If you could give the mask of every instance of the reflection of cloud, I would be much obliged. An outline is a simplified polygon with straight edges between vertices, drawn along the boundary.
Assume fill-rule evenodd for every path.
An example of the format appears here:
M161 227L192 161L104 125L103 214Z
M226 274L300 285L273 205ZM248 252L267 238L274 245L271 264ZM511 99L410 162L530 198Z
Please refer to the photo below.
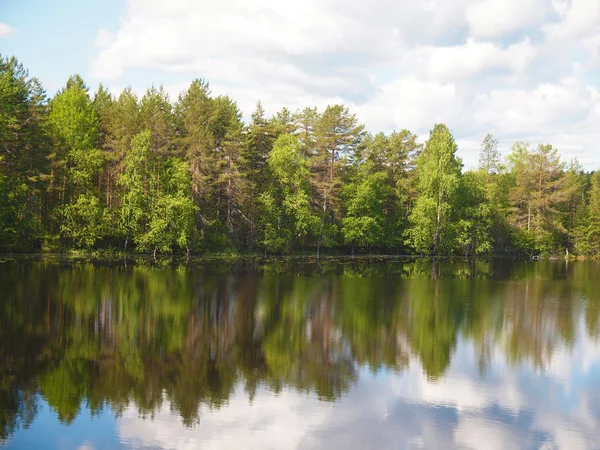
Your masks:
M461 420L455 432L454 439L456 444L472 449L501 450L519 448L519 440L514 434L506 425L491 421L472 417L468 417Z
M458 342L455 356L446 376L437 382L428 381L418 359L413 359L408 369L399 373L381 373L375 376L366 370L361 371L360 380L336 403L321 402L315 396L285 389L277 396L265 388L259 390L250 404L241 386L236 390L225 407L215 410L201 410L200 424L193 428L186 428L170 410L168 402L156 415L153 421L140 419L135 408L126 410L118 426L120 438L125 445L140 442L147 447L187 449L197 448L210 449L238 448L257 449L299 449L344 448L411 449L415 448L440 449L456 448L465 449L591 449L600 442L600 347L589 339L582 322L577 322L578 326L572 347L558 347L546 372L537 370L527 361L517 368L508 365L499 348L495 348L490 357L490 365L485 375L479 376L476 360L477 356L469 342Z
M139 420L135 407L129 408L123 415L119 428L121 439L136 441L140 440L146 445L158 446L162 448L193 449L199 448L200 441L203 449L236 448L260 449L275 448L284 450L297 448L302 439L323 424L331 423L334 405L320 402L313 396L286 391L276 396L267 391L258 392L251 405L242 389L238 389L226 407L212 411L208 410L201 412L201 424L192 429L184 427L179 419L172 415L168 406L162 408L155 416L153 423Z
M94 447L92 445L88 443L84 443L84 444L78 447L78 450L94 450Z
M577 375L581 372L586 373L593 369L593 364L598 362L598 356L600 353L600 343L589 339L587 335L586 325L582 314L576 328L578 345L571 348L563 343L554 351L547 372L557 379L565 382L568 387L573 375ZM573 362L576 361L579 369L577 373L573 373Z

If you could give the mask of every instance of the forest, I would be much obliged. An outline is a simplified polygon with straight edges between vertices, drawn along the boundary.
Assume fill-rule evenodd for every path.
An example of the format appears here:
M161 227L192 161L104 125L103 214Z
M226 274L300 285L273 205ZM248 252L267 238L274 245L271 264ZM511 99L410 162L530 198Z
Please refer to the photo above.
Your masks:
M164 254L241 253L285 254L289 253L334 254L377 253L427 255L500 255L520 257L571 255L592 258L600 256L600 172L585 172L577 160L562 162L558 149L547 143L514 142L507 158L501 156L496 138L490 132L482 142L478 170L464 171L451 130L445 124L435 124L424 144L410 130L371 134L347 107L340 105L291 111L285 108L268 118L260 102L246 124L236 102L228 96L213 96L208 81L196 78L177 99L170 99L162 87L150 87L140 99L130 87L115 96L102 85L92 93L79 75L75 75L50 99L41 84L15 57L0 57L0 252L59 252L74 249Z

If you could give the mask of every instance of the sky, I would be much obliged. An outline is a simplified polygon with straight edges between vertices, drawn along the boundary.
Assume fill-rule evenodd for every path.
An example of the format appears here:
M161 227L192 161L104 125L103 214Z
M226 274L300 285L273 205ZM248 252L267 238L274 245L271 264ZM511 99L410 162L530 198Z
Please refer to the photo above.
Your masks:
M215 1L179 0L116 0L90 1L0 0L0 54L15 55L44 85L51 96L74 73L80 73L93 90L101 83L116 93L129 85L141 95L149 85L163 85L174 101L195 77L209 80L213 95L230 94L248 119L259 99L269 115L286 106L291 109L344 103L371 132L408 129L425 139L435 123L445 122L453 132L466 168L476 168L480 144L489 131L499 139L503 154L519 139L531 144L548 143L559 149L566 162L576 157L587 170L600 168L600 0L300 0L221 0Z

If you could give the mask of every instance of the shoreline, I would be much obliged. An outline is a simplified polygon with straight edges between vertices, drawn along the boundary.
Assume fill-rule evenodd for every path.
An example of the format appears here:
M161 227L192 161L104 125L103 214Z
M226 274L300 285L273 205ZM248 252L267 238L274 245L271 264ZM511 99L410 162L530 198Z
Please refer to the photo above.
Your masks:
M406 262L417 261L447 261L451 262L488 261L547 262L600 261L600 256L591 257L571 255L567 258L554 255L534 257L514 257L502 254L482 255L468 257L452 255L427 256L406 254L357 254L352 255L340 254L327 254L318 256L314 253L310 254L303 253L297 254L292 253L286 254L244 253L216 253L194 254L187 256L183 254L158 254L155 259L151 253L117 252L82 251L69 251L65 252L40 252L28 253L20 252L4 253L0 252L0 259L41 259L72 260L81 259L107 261L132 260L165 261L165 260L180 261L188 260L193 261L282 261L296 260L315 261L345 260L350 261L375 261L380 262L401 260Z

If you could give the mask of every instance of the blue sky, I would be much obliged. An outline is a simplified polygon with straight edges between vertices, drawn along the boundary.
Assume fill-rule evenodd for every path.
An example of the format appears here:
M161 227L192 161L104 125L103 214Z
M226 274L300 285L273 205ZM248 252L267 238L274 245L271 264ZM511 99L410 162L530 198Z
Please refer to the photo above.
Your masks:
M150 84L162 84L173 99L196 77L208 79L215 94L230 94L248 118L259 99L270 114L285 106L292 109L344 102L372 132L407 128L425 138L435 122L446 122L454 132L466 167L475 167L480 143L488 131L498 136L504 154L517 139L533 144L550 143L559 148L565 160L577 157L587 170L600 167L600 14L599 0L307 0L299 2L269 0L202 2L190 0L124 0L86 1L0 0L0 53L17 56L44 85L50 95L60 88L71 73L80 73L93 90L102 82L115 93L129 85L141 95Z

